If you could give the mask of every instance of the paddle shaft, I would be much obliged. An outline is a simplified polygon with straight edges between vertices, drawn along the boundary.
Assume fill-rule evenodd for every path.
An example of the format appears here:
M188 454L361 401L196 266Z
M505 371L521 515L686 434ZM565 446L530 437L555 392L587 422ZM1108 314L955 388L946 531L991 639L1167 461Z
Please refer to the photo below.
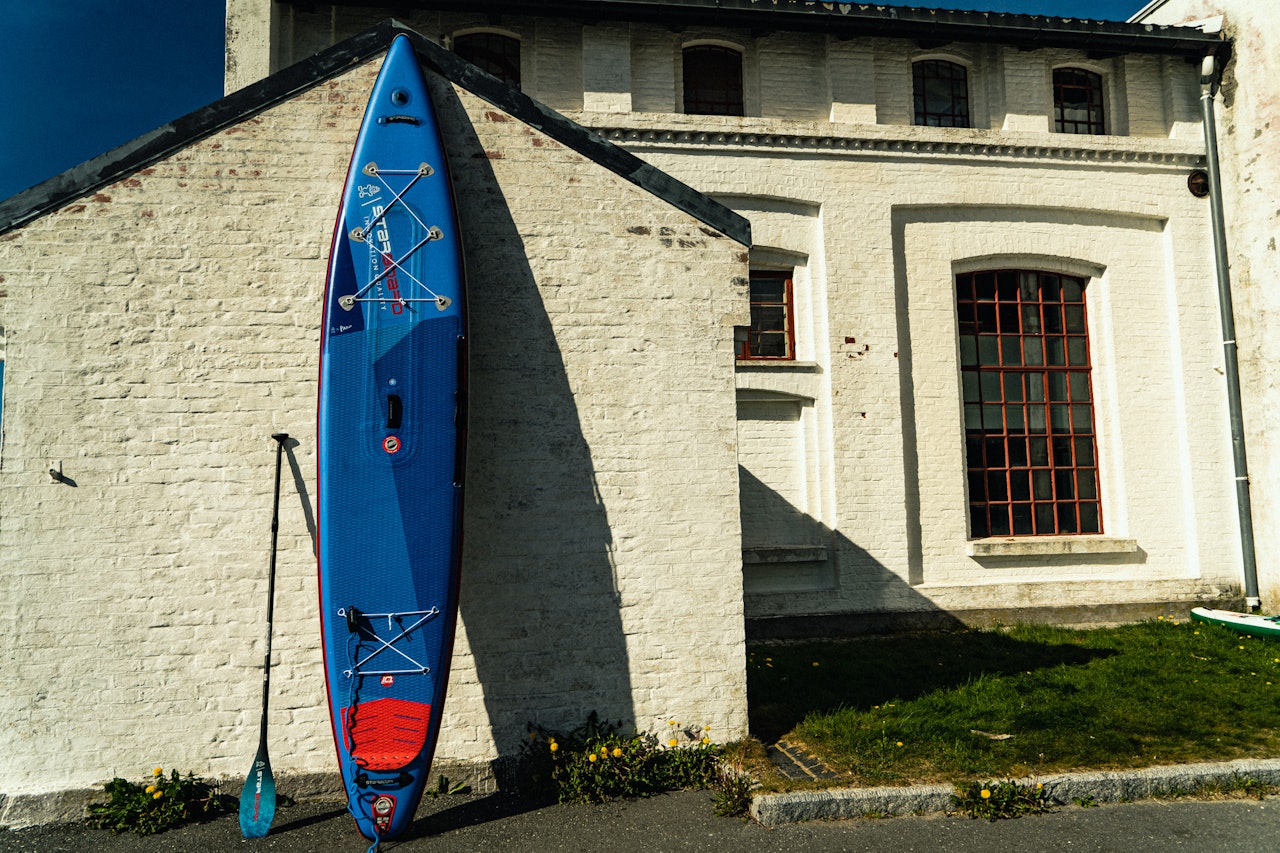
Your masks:
M272 534L269 567L268 600L266 634L266 646L263 671L263 692L258 751L242 791L240 805L240 821L242 832L246 838L265 836L269 831L275 809L275 790L268 750L268 721L273 613L279 514L280 484L284 443L288 438L288 434L278 433L271 437L277 441L273 507L271 526Z
M267 609L265 655L264 659L262 712L260 726L260 752L265 752L267 736L269 693L272 645L272 631L279 517L280 486L284 443L289 437L284 432L271 435L277 441L273 509L271 524L271 545L269 563L268 605Z

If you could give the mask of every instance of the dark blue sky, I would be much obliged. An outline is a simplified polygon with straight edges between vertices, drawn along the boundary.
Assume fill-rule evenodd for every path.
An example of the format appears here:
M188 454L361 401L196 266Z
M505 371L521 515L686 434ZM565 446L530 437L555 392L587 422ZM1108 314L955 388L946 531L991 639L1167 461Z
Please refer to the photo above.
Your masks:
M5 22L0 59L0 197L5 198L221 97L223 77L224 0L0 0L0 19ZM919 0L892 5L1016 12L1122 21L1146 4L1144 0L962 0L958 2Z

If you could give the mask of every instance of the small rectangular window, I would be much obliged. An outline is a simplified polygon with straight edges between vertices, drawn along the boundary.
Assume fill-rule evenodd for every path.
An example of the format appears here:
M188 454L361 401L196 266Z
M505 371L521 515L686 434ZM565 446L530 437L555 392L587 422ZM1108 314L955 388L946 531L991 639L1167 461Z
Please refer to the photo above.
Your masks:
M480 32L457 36L453 41L453 51L459 56L490 74L518 89L521 85L520 43L517 39L497 33Z
M967 69L962 65L944 60L922 60L913 64L914 124L922 126L947 127L970 127L967 81Z
M794 325L793 282L792 273L778 271L750 270L750 304L751 324L747 331L747 339L741 343L738 358L746 360L794 360Z
M742 54L731 48L714 45L696 45L683 50L683 106L685 114L744 116Z
M1086 70L1074 68L1060 68L1053 71L1054 111L1055 131L1060 133L1083 134L1106 134L1101 75Z

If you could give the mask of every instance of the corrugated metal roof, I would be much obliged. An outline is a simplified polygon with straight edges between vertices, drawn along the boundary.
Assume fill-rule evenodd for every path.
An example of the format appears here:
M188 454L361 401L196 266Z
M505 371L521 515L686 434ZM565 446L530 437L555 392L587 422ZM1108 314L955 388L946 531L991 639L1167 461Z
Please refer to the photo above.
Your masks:
M1078 49L1096 53L1157 53L1201 57L1221 44L1220 36L1185 27L976 11L960 11L815 0L537 0L400 0L398 8L479 12L502 15L569 17L587 20L625 20L660 23L676 26L694 23L758 29L820 32L842 37L890 37L937 43L959 41L1007 44L1025 48L1057 47ZM385 0L344 0L343 6L386 6Z

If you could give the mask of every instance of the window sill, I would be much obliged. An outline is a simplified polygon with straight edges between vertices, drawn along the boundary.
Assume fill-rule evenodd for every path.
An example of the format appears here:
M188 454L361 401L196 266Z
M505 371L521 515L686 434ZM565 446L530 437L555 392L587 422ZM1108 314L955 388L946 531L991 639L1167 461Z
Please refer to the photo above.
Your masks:
M1118 538L1101 536L1055 536L1051 537L1015 537L972 540L967 543L967 555L974 558L1079 555L1096 555L1138 553L1137 539Z
M810 372L816 373L821 371L821 367L817 362L788 360L773 360L737 359L736 364L736 371L742 371L746 370Z
M822 562L828 559L828 548L824 546L773 546L771 547L761 547L743 548L742 553L744 564L774 564L804 562Z

